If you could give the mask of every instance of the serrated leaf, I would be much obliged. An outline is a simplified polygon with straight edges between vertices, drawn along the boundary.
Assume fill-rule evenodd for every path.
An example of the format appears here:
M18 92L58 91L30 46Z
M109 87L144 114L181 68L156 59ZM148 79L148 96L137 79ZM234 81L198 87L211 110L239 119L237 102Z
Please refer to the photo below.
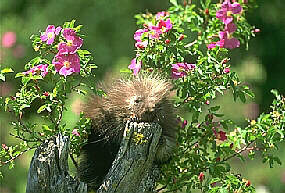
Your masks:
M45 104L40 107L39 108L37 111L37 113L40 113L46 109L47 105Z
M98 68L95 64L89 64L89 68L93 69Z
M238 95L241 101L244 103L246 102L246 100L245 96L243 92L239 92Z
M25 85L32 79L29 77L22 77L22 81L23 85Z
M218 111L220 108L220 106L213 106L215 107L211 107L210 110L211 111Z
M131 70L127 68L122 68L121 70L120 68L120 73L131 73Z
M84 55L90 55L91 53L87 50L77 50L78 55L81 55L79 56Z
M218 114L214 113L215 116L218 117L223 117L225 115L223 114Z
M27 104L23 104L22 106L21 104L20 110L24 110L22 109L27 108L31 106Z
M15 77L16 78L24 76L24 73L22 72L20 72L16 74Z
M46 125L42 125L42 129L46 131L52 131L52 129L51 129Z
M1 70L1 73L8 73L15 72L11 69L13 68L3 68L5 69Z
M33 65L41 63L42 61L41 57L37 57L33 59L28 63Z
M42 79L44 78L40 75L34 75L29 78L35 80Z

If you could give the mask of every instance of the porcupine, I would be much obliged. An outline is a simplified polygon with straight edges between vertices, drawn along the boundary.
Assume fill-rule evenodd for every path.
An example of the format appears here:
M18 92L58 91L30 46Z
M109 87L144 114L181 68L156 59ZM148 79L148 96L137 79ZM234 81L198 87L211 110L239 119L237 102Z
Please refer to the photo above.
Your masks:
M91 97L83 107L84 115L92 119L92 131L89 137L88 142L82 149L80 159L78 172L80 180L86 182L91 189L97 190L111 167L119 148L126 122L133 116L139 122L157 122L162 128L162 133L155 158L156 163L162 163L167 161L171 156L176 145L177 121L173 105L170 98L170 93L172 86L170 82L158 75L141 74L130 79L120 79L113 82L110 87L105 89L106 95L102 97L96 96Z

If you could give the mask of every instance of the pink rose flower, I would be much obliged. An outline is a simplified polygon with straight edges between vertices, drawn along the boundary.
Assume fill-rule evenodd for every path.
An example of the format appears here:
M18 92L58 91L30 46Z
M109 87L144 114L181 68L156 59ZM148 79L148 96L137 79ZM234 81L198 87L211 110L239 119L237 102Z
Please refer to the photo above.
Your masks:
M164 17L169 16L169 13L164 11L160 11L162 12L158 12L155 16L156 20L159 20Z
M150 32L149 37L152 39L159 39L161 34L165 33L172 29L172 24L170 19L165 20L167 21L161 20L160 20L157 26L150 25L149 28Z
M240 41L238 39L234 38L230 38L229 33L225 32L220 32L219 34L220 40L218 44L220 47L229 48L227 49L232 49L236 48L240 46Z
M155 26L151 25L152 26L149 26L150 31L149 34L150 39L159 39L159 38L162 33L161 28L160 30L159 26Z
M230 72L230 67L229 69L228 67L224 69L223 72L226 74Z
M48 28L47 26L46 30L43 35L40 36L42 37L40 37L42 41L48 43L46 44L51 45L53 43L56 36L57 34L58 36L62 28L59 25L56 29L54 25L48 25Z
M133 74L136 75L137 75L141 68L142 62L141 61L137 61L137 59L135 58L131 60L131 64L127 67L132 70L133 70Z
M231 4L230 0L225 0L222 5L220 10L218 10L216 14L216 18L220 19L223 23L228 24L232 22L233 20L232 14L237 14L241 13L242 9L241 5L239 3L235 3Z
M172 30L172 24L170 20L170 19L165 20L167 21L160 20L158 26L160 27L158 28L162 30L162 32L168 32L171 28Z
M2 47L9 48L13 46L16 42L16 33L14 32L5 32L2 37L1 41L2 43Z
M62 42L58 45L58 49L60 54L73 54L82 46L83 42L83 41L80 37L76 36L76 32L73 29L67 28L63 30L63 33L62 33L67 42Z
M226 31L223 31L219 32L219 35L220 41L211 43L206 46L208 47L206 48L211 49L217 46L218 46L222 48L225 48L232 49L236 48L240 46L240 41L237 39L233 37L230 37L230 34Z
M65 77L72 74L72 73L79 72L80 72L80 59L78 55L76 54L71 54L67 55L61 54L57 54L53 60L53 64L55 65L55 69L60 75L64 75Z
M142 49L144 49L146 46L147 48L148 42L147 40L144 41L139 41L135 43L135 47Z
M35 66L29 70L25 72L22 73L25 75L30 74L34 75L37 74L41 74L42 77L45 77L47 75L48 71L48 65L46 64L40 64L36 66Z
M76 136L80 136L80 134L77 129L74 129L72 132L72 134Z
M141 36L146 32L148 32L148 29L138 29L134 34L134 40L139 41L141 41Z
M173 79L177 79L187 75L188 72L196 68L196 65L195 64L179 63L175 63L177 64L172 64L172 77Z
M233 23L228 23L230 24L226 24L225 27L225 31L229 33L232 33L236 31L237 30L237 26Z

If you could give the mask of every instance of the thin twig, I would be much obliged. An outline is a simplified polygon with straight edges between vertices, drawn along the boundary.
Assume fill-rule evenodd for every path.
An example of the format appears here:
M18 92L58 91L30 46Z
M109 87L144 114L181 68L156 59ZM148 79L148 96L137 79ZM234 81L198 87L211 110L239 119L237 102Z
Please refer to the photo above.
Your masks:
M78 165L74 158L72 153L70 153L70 157L77 170L78 170Z
M1 165L3 165L8 164L8 163L13 161L20 156L26 152L37 147L37 146L33 147L30 147L20 153L14 157L13 157L10 159L4 162L0 161Z

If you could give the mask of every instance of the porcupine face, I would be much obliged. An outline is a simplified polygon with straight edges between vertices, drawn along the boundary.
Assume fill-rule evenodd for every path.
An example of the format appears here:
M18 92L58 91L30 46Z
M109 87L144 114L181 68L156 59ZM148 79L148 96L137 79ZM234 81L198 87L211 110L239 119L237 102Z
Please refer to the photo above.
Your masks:
M132 90L132 94L128 95L125 101L128 107L127 107L129 111L131 116L137 119L142 122L150 122L157 121L162 118L161 115L163 115L162 108L161 108L167 99L165 98L169 97L170 84L162 80L153 78L144 77L140 77L132 81L132 84L126 84L131 86L130 90Z

